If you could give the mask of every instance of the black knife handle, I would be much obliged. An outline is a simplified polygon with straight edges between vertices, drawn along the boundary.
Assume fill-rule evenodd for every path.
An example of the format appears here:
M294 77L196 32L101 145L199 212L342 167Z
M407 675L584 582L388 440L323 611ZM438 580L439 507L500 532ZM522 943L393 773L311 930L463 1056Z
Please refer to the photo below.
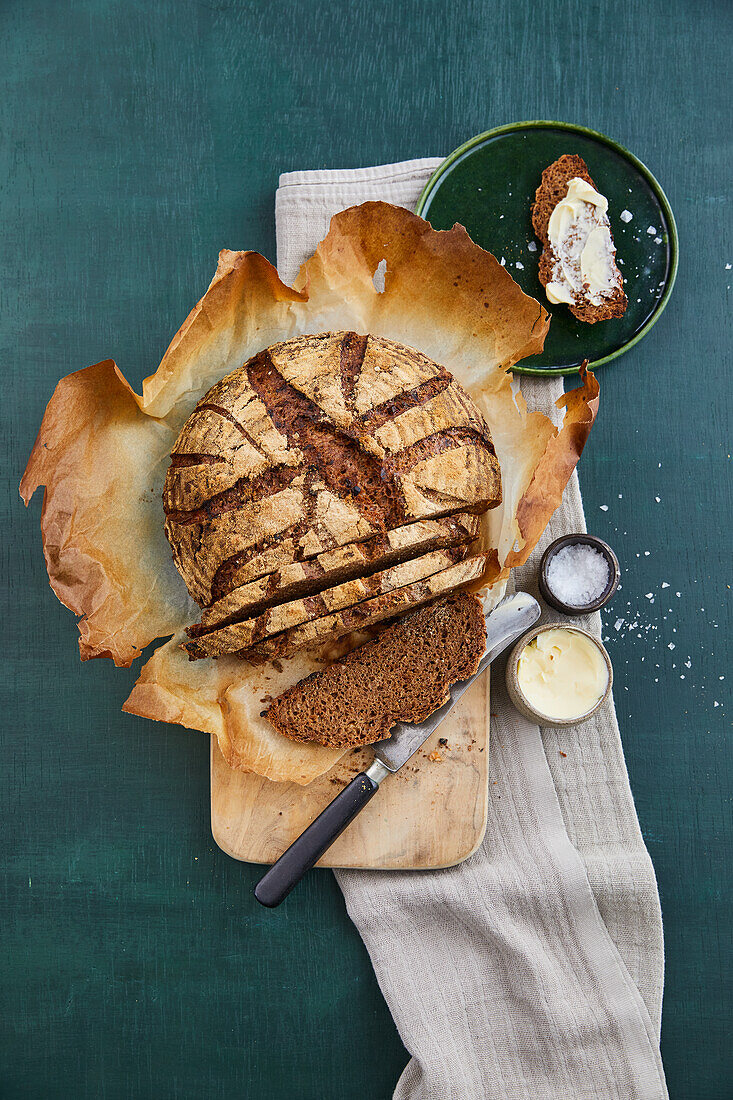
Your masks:
M380 787L363 771L353 779L290 846L265 874L254 889L255 898L263 905L272 908L280 904L303 876L318 860L336 840L377 791Z

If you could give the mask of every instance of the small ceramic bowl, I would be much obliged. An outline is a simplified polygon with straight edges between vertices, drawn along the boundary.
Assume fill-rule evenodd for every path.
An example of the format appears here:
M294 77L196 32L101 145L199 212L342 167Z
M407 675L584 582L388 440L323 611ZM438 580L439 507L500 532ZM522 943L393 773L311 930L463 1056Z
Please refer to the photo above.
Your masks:
M547 604L568 616L578 616L599 610L606 604L617 590L620 580L620 568L618 560L612 548L603 540L595 536L583 533L564 535L553 541L546 549L541 559L538 582L540 593ZM553 557L563 548L578 544L590 546L603 555L609 565L609 580L599 598L589 604L581 606L566 604L555 595L547 582L547 569Z
M563 727L575 726L589 719L603 704L609 696L612 687L613 675L611 660L603 644L593 635L578 627L556 622L541 624L531 630L521 638L512 651L507 662L506 671L506 683L511 700L518 711L531 720L542 726ZM541 633L547 630L560 628L584 635L595 645L603 657L608 673L608 682L604 693L595 705L583 715L569 719L557 719L551 718L536 709L527 699L520 688L517 672L519 659L524 648Z

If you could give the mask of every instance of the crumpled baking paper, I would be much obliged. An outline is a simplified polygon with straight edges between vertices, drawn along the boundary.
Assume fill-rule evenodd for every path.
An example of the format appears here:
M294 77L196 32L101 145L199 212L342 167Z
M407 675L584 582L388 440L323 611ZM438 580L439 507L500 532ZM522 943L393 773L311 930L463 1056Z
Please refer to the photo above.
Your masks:
M483 583L489 601L496 599L511 568L525 561L556 507L583 448L598 408L598 384L591 373L558 403L566 409L561 430L512 391L511 365L542 348L550 320L543 306L525 294L495 258L475 245L461 226L442 232L403 209L374 201L336 214L327 236L301 270L293 288L282 284L273 266L258 253L222 251L213 280L172 341L157 371L143 383L142 395L135 394L111 359L62 378L48 406L19 490L27 504L39 484L45 486L40 529L50 582L59 599L79 616L81 658L108 657L127 667L152 640L173 636L147 661L124 707L129 712L214 733L229 764L277 780L307 783L336 763L341 751L287 741L261 717L262 703L320 666L330 651L306 652L276 664L255 668L235 658L190 662L180 648L184 627L195 620L198 612L173 564L163 525L162 488L172 445L195 404L212 385L267 345L306 333L345 329L377 334L415 347L449 369L469 392L489 423L502 472L503 503L483 517L481 539L490 561Z

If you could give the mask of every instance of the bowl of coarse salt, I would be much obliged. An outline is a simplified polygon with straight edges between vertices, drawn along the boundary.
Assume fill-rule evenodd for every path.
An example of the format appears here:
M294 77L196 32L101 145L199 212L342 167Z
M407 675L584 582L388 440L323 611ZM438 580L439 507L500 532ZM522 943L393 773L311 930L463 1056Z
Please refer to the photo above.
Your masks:
M580 533L559 537L548 546L541 559L539 577L540 594L549 605L569 616L576 616L599 610L612 596L618 587L620 579L620 567L617 557L609 545L596 536Z

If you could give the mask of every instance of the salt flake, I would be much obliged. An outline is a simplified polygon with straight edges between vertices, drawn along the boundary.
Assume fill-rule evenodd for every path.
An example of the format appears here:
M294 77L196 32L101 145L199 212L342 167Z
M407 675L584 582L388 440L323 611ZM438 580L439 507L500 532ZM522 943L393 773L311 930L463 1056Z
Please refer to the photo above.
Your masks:
M628 223L632 221L633 215L628 209L624 209L620 214L620 218L624 223Z

